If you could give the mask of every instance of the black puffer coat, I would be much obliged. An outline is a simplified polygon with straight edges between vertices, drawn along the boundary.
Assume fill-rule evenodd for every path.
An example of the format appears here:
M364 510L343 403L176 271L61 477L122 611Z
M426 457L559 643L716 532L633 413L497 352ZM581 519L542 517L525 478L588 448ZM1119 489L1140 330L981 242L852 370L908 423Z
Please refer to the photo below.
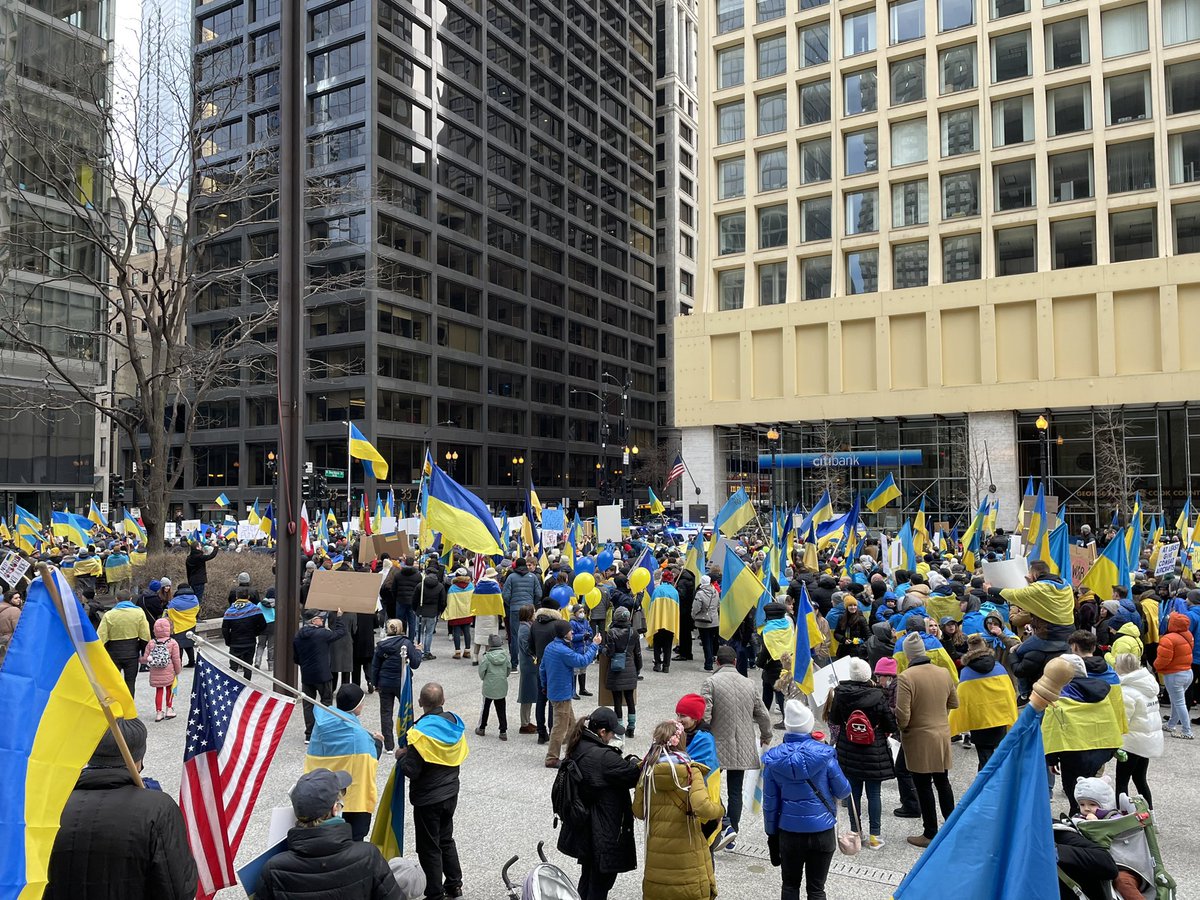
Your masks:
M579 743L567 756L578 763L583 779L582 797L591 810L588 818L578 822L563 821L557 844L559 851L580 861L590 860L597 871L611 873L633 871L637 866L630 790L636 785L641 769L637 762L622 757L619 749L603 744L597 735L585 728Z
M419 669L423 656L422 651L405 635L393 635L382 640L375 648L371 668L371 681L377 688L398 693L402 687L403 667L401 657L401 649L407 649L407 657L412 669Z
M628 623L620 626L614 625L605 632L602 648L602 653L609 658L624 653L626 662L623 670L614 672L610 663L606 680L606 687L610 692L623 691L634 691L637 687L637 676L643 666L640 640L632 631Z
M446 609L447 601L447 591L446 586L441 577L436 571L431 571L424 576L424 580L413 597L412 601L416 615L427 618L439 616Z
M188 843L183 818L175 802L163 792L136 787L129 772L123 768L84 769L67 801L49 860L49 885L42 896L55 900L82 897L161 900L190 900L196 895L197 871Z
M827 720L830 725L840 727L836 746L839 765L847 778L868 781L881 781L895 777L893 759L887 741L887 734L898 732L897 724L883 689L870 682L842 681L837 686L827 709ZM874 743L868 746L851 743L848 739L845 724L855 710L861 710L870 721L875 733Z
M400 606L412 605L414 596L418 590L423 578L414 566L409 565L393 566L385 579L380 591L381 600L388 618L396 618Z
M343 821L309 828L291 828L288 833L288 849L270 859L262 869L261 878L255 897L259 900L302 897L316 900L402 900L403 895L395 878L379 850L374 845L352 839L350 826Z

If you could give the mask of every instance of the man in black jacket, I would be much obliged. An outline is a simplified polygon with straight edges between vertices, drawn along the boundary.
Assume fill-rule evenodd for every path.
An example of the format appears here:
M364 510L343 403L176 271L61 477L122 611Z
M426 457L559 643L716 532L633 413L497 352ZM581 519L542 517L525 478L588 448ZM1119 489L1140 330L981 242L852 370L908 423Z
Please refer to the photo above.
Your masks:
M197 870L189 845L181 812L175 802L160 790L138 788L126 767L115 738L107 731L79 778L65 806L49 860L48 885L43 896L51 900L85 897L97 900L186 900L193 900L197 886ZM116 720L134 761L140 767L146 751L146 725L140 720Z
M399 565L392 567L385 579L380 594L387 618L397 618L405 623L405 633L411 635L416 634L416 618L413 611L413 599L422 582L422 576L414 566L412 558L408 557Z
M207 581L207 562L213 558L219 552L219 548L215 545L206 550L200 543L193 545L188 555L185 559L185 571L188 584L192 586L198 600L203 600Z
M292 789L290 796L297 823L288 833L288 849L271 858L263 867L255 897L259 900L275 900L319 896L336 896L342 900L403 900L403 895L390 868L377 847L369 843L353 840L350 825L344 821L329 821L341 816L342 799L352 780L349 773L319 768L302 775Z
M325 628L326 613L318 611L299 630L293 640L293 644L296 661L301 671L301 688L306 697L315 698L319 695L321 702L327 706L332 704L332 685L333 679L330 663L330 645L346 634L340 607L334 615L331 629ZM314 724L312 704L305 702L303 708L305 727L305 743L309 742Z
M395 750L402 771L409 783L409 798L413 808L413 820L417 854L426 877L425 900L440 900L444 897L462 897L462 872L453 831L453 819L460 789L459 766L444 765L426 761L415 746ZM430 682L421 689L418 701L424 716L438 716L457 724L461 720L443 709L445 692L439 683Z
M236 589L233 601L224 614L222 624L222 635L232 656L252 665L258 636L266 631L267 622L257 602L250 599L250 587L244 586ZM231 661L230 669L234 672L243 671L248 681L251 677L251 669L247 666L241 666Z

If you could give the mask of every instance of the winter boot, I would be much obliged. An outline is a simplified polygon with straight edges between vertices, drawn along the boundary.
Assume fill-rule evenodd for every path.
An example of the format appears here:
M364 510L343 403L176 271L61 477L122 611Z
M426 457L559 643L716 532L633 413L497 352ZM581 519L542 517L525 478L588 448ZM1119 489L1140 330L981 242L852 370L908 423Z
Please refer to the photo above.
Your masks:
M627 738L631 738L635 737L636 714L630 714L628 718L625 737Z
M586 688L586 674L580 674L578 677L579 695L585 697L594 695L589 691Z

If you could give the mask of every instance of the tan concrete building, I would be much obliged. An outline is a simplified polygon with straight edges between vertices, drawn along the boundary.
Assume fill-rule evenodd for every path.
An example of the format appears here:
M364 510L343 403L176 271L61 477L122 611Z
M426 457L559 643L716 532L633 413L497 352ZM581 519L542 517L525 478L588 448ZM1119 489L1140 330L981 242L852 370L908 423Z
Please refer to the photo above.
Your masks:
M860 458L843 460L848 488L869 489L893 466L889 456L872 465L871 452L920 451L894 471L910 502L921 494L947 515L994 483L1001 501L1000 523L1014 519L1021 483L1043 475L1081 521L1107 520L1105 484L1096 485L1097 407L1119 406L1150 508L1177 510L1200 480L1200 412L1187 404L1200 393L1200 355L1192 338L1200 327L1200 191L1200 0L1042 3L1038 0L913 0L822 3L817 0L719 0L700 18L701 272L696 314L676 324L676 425L683 429L684 457L702 488L696 516L741 484L778 502L812 503L821 458L833 450Z

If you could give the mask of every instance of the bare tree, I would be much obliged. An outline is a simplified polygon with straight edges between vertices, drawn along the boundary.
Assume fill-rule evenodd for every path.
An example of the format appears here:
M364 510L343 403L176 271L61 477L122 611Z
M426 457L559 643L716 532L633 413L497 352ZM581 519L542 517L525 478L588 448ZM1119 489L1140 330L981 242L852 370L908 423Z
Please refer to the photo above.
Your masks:
M822 491L828 491L831 503L835 510L847 506L850 499L848 472L844 468L828 465L815 468L817 482ZM834 456L844 451L844 445L840 436L828 420L824 420L814 429L813 439L817 453L827 456Z
M640 447L634 468L634 480L639 484L646 485L656 493L661 499L665 499L662 487L665 483L679 449L677 444L655 444L647 447ZM686 475L682 478L686 480Z
M1096 494L1098 506L1100 510L1114 509L1127 518L1131 513L1136 481L1142 474L1142 463L1138 457L1128 452L1128 427L1121 408L1110 408L1094 409L1090 436L1093 442L1095 461Z

